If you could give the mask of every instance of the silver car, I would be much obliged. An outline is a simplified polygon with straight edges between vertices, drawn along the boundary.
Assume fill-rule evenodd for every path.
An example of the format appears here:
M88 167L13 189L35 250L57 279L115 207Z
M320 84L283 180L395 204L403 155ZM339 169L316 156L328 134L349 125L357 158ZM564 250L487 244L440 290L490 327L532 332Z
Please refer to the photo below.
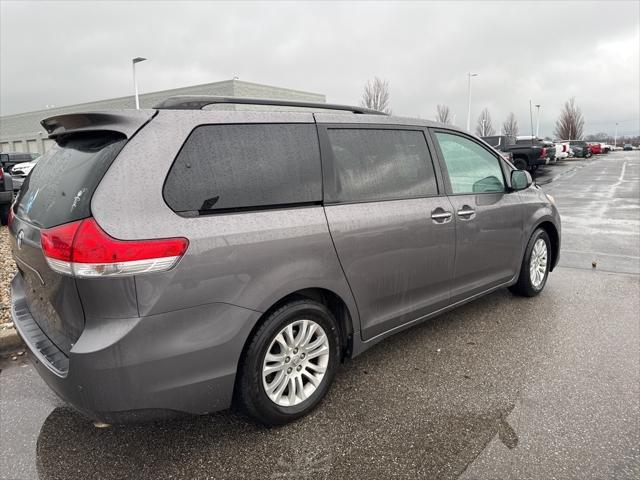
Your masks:
M395 117L356 107L249 99L206 97L172 97L151 110L95 112L52 117L41 122L57 145L44 155L23 186L9 215L13 254L19 270L12 283L12 316L43 378L57 394L91 419L111 423L153 418L179 412L205 414L236 405L265 425L283 424L315 409L327 392L341 362L359 354L386 337L499 288L508 287L517 295L534 296L541 292L559 257L560 219L552 199L481 140L454 127L422 120ZM278 106L270 111L203 109L224 103Z

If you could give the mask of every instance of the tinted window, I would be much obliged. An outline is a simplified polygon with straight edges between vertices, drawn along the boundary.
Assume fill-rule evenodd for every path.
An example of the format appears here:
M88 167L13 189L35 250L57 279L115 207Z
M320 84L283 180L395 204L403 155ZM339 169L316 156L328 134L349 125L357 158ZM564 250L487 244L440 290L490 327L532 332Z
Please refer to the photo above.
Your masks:
M16 200L15 213L20 217L38 226L46 228L91 216L90 207L91 198L99 182L127 140L121 135L109 132L76 134L57 140L57 144L39 158L37 166L26 179Z
M165 184L164 194L167 204L176 212L196 212L207 213L217 211L316 202L322 199L319 149L315 126L307 124L255 124L251 125L207 125L196 128L190 135L171 168Z
M458 135L437 132L436 137L442 153L450 179L453 194L497 192L504 192L504 179L502 170L498 159L474 141Z
M436 195L437 188L433 166L424 134L420 131L372 129L329 129L328 133L334 157L335 185L335 198L330 200L345 202L372 201L378 200L407 198Z

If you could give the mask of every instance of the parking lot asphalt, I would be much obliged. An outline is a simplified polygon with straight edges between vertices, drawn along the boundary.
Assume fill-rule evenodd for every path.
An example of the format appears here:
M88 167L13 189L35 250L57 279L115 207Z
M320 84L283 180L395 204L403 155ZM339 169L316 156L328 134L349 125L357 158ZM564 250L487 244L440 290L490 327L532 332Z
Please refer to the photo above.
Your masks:
M289 426L265 429L232 412L157 423L99 429L54 398L24 357L0 363L0 479L184 479L229 478L272 479L361 478L566 479L636 478L640 477L640 329L638 315L640 307L640 153L617 152L585 161L566 162L544 168L535 179L556 198L563 220L563 248L560 267L551 275L544 293L533 299L516 298L504 289L397 335L343 365L325 402L309 416Z

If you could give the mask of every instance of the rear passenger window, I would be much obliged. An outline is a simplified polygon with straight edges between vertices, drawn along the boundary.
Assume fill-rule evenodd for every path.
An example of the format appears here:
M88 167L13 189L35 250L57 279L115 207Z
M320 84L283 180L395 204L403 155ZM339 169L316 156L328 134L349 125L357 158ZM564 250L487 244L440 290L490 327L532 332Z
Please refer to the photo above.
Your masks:
M420 131L381 129L329 129L328 134L334 157L335 192L329 200L340 202L358 202L410 198L437 195L437 188L434 170L424 134Z
M214 213L218 211L263 208L322 201L321 170L317 134L314 124L256 124L236 125L208 125L197 127L191 134L182 148L169 172L164 189L165 202L176 212Z

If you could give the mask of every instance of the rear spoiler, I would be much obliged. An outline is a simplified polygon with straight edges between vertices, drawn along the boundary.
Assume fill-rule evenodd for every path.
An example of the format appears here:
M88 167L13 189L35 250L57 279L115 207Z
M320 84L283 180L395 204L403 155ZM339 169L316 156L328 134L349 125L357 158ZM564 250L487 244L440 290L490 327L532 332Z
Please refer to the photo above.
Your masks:
M73 113L60 115L47 118L41 121L41 125L45 128L51 139L69 133L97 131L112 131L124 134L127 138L131 138L139 129L155 116L157 110L115 110L111 111L102 111L82 113Z

